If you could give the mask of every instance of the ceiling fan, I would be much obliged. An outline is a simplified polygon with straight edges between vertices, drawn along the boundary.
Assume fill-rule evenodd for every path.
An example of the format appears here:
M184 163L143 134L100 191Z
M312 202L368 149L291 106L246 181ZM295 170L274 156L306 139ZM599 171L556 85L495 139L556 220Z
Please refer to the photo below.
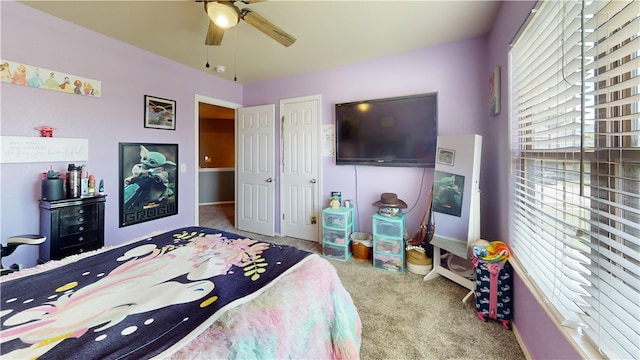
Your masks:
M286 47L291 45L297 40L289 34L249 8L241 8L236 6L235 2L240 2L247 4L261 2L266 0L244 0L240 1L204 1L204 8L209 17L209 25L204 44L216 46L221 44L225 29L235 26L241 20L243 20L255 28L278 42Z

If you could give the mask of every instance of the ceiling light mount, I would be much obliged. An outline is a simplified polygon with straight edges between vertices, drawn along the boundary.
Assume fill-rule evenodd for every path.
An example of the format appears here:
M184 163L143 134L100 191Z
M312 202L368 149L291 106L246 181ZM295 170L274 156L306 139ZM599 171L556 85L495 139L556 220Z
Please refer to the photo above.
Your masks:
M223 3L217 2L207 2L206 5L207 14L216 26L222 29L226 29L230 28L234 26L238 23L240 16L237 9L232 5L228 5Z

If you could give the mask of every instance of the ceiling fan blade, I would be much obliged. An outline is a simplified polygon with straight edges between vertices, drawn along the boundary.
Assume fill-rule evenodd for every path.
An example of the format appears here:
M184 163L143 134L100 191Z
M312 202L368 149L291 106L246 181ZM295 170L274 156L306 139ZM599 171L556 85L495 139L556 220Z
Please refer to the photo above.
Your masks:
M248 8L244 8L240 10L242 19L254 27L268 36L272 38L286 47L292 45L296 40L296 39L260 15Z
M214 21L209 20L209 25L207 34L205 40L205 44L207 45L211 45L216 46L221 45L222 39L223 39L224 31L223 29L217 27L213 22Z

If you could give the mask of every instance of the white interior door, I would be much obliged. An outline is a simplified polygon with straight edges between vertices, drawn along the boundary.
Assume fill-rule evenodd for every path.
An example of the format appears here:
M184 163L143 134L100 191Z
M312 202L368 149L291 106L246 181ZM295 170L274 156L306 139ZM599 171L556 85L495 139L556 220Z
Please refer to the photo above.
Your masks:
M266 235L273 236L275 226L275 202L274 187L275 171L274 167L275 137L275 104L241 108L236 113L236 175L237 179L236 198L236 228L243 230Z
M318 95L314 96L283 100L280 105L281 125L281 196L281 235L319 242L319 231L321 211L320 195L321 189L320 126L321 120L320 111L321 97Z

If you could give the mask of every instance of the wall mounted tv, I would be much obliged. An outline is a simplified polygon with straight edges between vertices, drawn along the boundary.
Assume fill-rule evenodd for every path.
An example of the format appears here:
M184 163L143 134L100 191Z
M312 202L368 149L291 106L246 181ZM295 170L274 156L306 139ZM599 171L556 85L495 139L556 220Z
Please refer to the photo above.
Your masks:
M437 132L437 92L415 95L335 104L336 134L336 165L362 165L416 167L434 167L435 163Z

